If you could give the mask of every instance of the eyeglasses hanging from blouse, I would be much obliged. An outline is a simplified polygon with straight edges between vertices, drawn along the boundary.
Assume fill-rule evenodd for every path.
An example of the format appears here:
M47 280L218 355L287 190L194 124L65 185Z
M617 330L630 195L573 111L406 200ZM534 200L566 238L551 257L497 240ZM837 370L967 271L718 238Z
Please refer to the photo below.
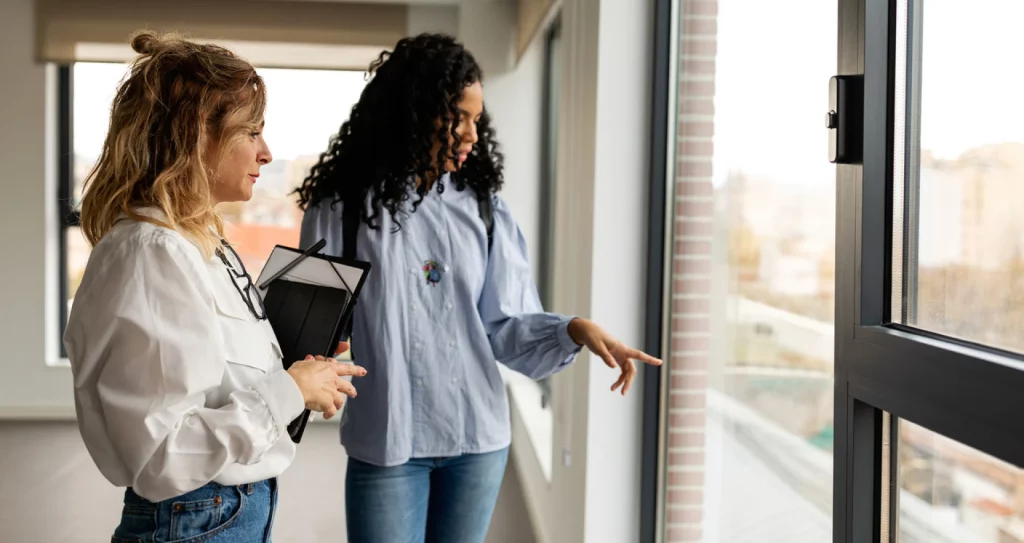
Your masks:
M226 240L221 240L222 248L217 249L216 253L225 265L233 284L253 316L258 320L265 320L267 316L263 302L251 277L247 272L238 254Z

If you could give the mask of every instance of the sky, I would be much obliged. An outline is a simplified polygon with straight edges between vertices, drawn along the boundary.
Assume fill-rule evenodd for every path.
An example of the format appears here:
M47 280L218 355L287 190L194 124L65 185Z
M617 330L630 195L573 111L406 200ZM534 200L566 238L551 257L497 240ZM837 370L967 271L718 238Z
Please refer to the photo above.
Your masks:
M289 160L304 155L316 155L325 150L330 136L338 131L365 86L364 73L350 72L307 70L258 69L267 86L268 98L264 136L275 158ZM98 157L108 126L110 105L119 82L126 72L127 64L77 63L74 68L74 147L76 154L88 157Z
M824 121L828 106L828 81L836 70L837 2L825 0L720 0L719 7L716 69L715 124L713 176L716 184L724 184L730 170L742 170L748 174L779 183L800 185L832 183L835 167L828 162L827 132Z
M936 0L923 3L923 14L921 146L941 158L954 158L967 149L981 145L1009 142L1024 142L1024 72L1021 68L1024 57L1024 33L1020 33L1020 25L1024 18L1024 3L1020 0L972 0L968 3L951 0Z
M828 79L837 72L837 24L837 2L822 0L720 0L716 85L715 154L714 174L716 183L724 182L730 169L739 169L780 182L798 184L832 182L835 168L827 162L827 133L823 123L828 106ZM1020 21L1024 21L1024 0L973 0L969 3L951 0L915 1L923 16L921 103L921 146L940 158L951 159L976 146L1008 142L1024 142L1024 69L1024 33L1019 32Z

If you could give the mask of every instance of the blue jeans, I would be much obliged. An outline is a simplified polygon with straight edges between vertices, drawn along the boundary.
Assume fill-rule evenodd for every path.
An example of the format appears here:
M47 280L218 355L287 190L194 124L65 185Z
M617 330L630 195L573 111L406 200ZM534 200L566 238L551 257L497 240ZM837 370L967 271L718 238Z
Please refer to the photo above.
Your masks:
M130 488L126 490L121 521L110 540L114 543L269 543L277 497L276 478L259 482L234 486L211 483L178 497L155 503L140 497Z
M446 458L413 459L402 465L391 467L379 467L350 458L348 462L345 493L348 543L480 543L484 541L503 478L508 452L506 448L499 451L482 454L467 454Z

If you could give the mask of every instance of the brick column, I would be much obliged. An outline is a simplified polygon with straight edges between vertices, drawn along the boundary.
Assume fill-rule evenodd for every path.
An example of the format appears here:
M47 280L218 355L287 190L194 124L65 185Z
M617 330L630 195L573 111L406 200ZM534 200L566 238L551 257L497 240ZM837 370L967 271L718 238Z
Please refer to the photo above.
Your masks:
M713 202L712 170L718 2L714 0L682 0L678 38L677 155L676 163L671 328L667 446L666 500L665 505L666 543L698 542L702 540L704 515L706 393L711 352L711 338Z

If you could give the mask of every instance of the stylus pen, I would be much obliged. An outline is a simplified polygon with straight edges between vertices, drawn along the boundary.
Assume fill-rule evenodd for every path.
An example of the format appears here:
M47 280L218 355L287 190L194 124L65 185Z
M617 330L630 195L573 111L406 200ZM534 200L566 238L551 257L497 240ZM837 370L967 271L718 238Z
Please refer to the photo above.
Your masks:
M326 239L322 238L310 247L306 249L303 253L259 285L259 290L266 290L271 283L283 276L308 257L320 251L326 244Z

